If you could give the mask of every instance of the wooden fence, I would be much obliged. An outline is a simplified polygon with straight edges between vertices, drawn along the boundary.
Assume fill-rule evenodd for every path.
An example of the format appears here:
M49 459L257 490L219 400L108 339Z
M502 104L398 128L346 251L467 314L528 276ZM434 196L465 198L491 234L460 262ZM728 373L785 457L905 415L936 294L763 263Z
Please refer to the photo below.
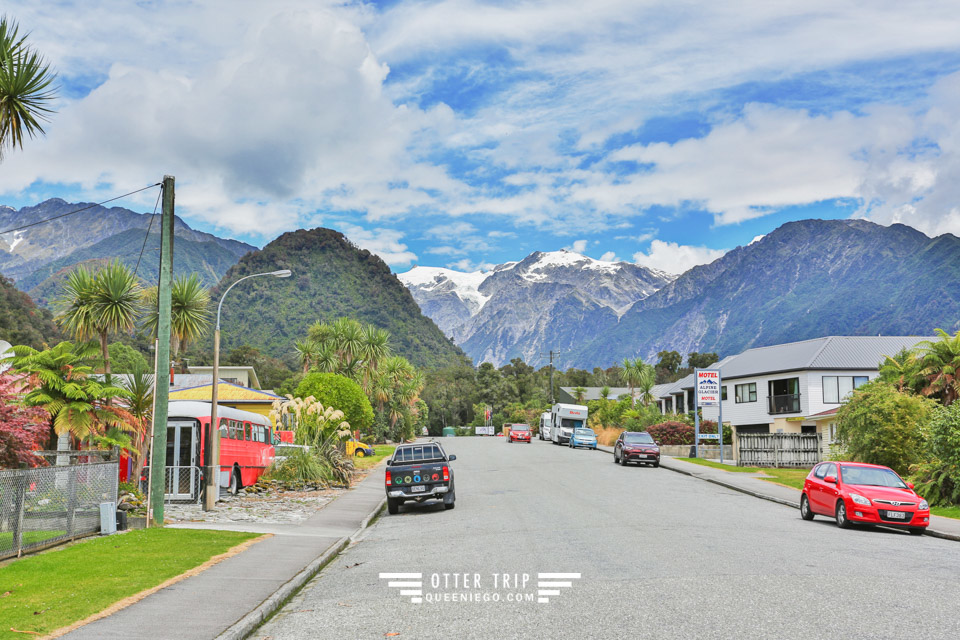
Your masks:
M821 461L821 434L777 433L773 434L737 434L738 450L738 466L775 467L811 467Z

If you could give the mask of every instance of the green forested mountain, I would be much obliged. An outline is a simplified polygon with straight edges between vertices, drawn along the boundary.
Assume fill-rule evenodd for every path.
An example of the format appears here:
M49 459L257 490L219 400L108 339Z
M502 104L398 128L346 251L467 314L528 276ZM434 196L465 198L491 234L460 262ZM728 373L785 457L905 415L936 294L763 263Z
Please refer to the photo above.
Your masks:
M90 246L78 249L66 256L53 261L37 269L17 282L18 287L29 292L38 305L50 308L66 275L78 264L98 264L107 258L120 260L132 269L136 268L144 240L144 231L140 229L129 229L104 239ZM237 255L214 241L200 241L178 236L174 240L174 275L197 273L207 287L215 286L229 267L236 263ZM137 275L149 286L156 285L159 263L160 233L151 233L147 241Z
M465 355L420 310L409 292L378 256L354 246L341 233L328 229L318 228L286 233L259 250L249 253L229 269L212 296L216 302L229 284L246 275L289 268L294 274L286 279L267 277L251 279L232 289L223 306L222 323L222 341L224 350L244 344L251 345L274 357L282 358L291 356L294 340L306 337L308 328L317 321L331 321L344 315L389 330L393 351L420 367L439 367L459 361Z
M960 327L960 238L947 234L932 238L906 225L897 224L887 227L861 220L806 220L788 223L746 247L738 247L712 263L693 268L647 298L636 303L614 327L570 354L565 364L604 365L637 355L652 357L660 350L719 352L722 357L749 348L831 335L931 335L936 326L955 333Z
M21 292L6 277L0 276L0 340L4 340L14 345L26 344L35 348L42 348L45 342L51 346L61 339L61 334L52 320L52 315L48 310L38 308L26 293Z

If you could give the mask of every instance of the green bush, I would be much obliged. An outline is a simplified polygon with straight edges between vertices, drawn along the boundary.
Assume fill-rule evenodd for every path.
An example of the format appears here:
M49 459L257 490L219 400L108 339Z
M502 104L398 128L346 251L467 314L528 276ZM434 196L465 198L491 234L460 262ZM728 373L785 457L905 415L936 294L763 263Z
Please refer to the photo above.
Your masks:
M925 426L932 414L936 405L933 401L922 397L899 392L893 385L879 381L873 381L856 389L848 402L841 407L837 416L838 426L837 439L851 460L888 466L902 475L913 465L923 462L925 452Z
M298 385L294 396L302 398L312 396L326 407L330 406L343 412L346 420L352 428L367 432L374 423L374 415L372 407L366 395L358 384L346 377L331 373L310 372Z
M329 484L331 476L328 470L313 453L305 449L297 449L280 462L276 462L264 473L267 479L277 480L289 484L318 484L325 485Z
M928 452L931 460L911 467L912 478L916 484L917 491L933 505L947 505L960 504L960 402L955 402L948 407L939 406L934 409L929 425Z

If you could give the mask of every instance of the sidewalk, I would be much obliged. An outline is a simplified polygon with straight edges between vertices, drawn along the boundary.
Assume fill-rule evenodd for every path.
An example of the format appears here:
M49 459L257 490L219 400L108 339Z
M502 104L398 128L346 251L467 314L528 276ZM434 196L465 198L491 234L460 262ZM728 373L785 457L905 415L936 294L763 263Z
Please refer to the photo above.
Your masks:
M763 499L775 502L798 509L801 492L795 489L763 480L753 474L730 472L669 457L662 456L660 464L664 468L710 482ZM960 520L936 516L932 516L930 525L927 531L928 535L952 540L960 541ZM614 448L602 446L597 447L612 454Z
M373 468L365 479L304 522L296 525L241 523L213 524L206 523L171 525L180 528L216 529L273 533L271 537L197 575L165 588L110 616L80 628L62 637L72 640L88 640L142 638L180 640L207 640L218 637L241 638L282 603L295 590L315 575L327 561L347 545L358 530L364 528L385 502L381 469Z

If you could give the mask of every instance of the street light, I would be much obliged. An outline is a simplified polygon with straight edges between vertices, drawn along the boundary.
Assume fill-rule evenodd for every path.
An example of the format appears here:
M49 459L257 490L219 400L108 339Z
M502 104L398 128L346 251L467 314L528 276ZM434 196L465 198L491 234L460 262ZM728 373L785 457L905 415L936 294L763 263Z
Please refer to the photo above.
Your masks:
M218 481L219 471L218 403L219 360L221 310L225 296L232 288L244 280L255 277L266 276L271 276L279 278L286 278L291 276L291 270L284 269L276 271L249 275L239 279L230 285L222 295L218 305L217 318L214 335L214 360L212 377L211 402L211 420L206 430L204 451L205 483L203 510L208 511L213 510L219 491Z

